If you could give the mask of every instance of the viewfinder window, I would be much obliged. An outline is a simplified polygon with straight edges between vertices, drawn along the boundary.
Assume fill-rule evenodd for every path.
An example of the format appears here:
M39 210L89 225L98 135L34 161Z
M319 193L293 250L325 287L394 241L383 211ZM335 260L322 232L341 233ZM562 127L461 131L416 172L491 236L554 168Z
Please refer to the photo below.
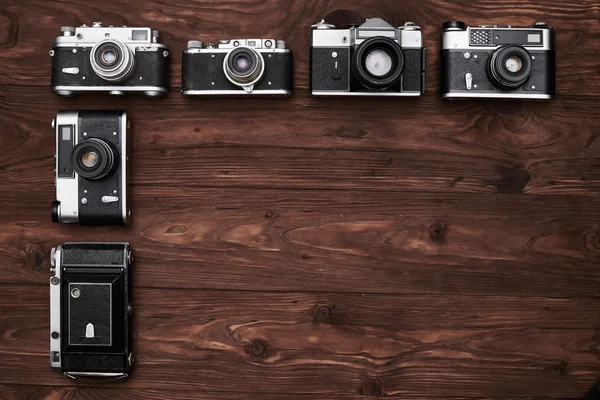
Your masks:
M148 39L148 31L146 30L133 30L132 33L132 40L137 41L147 41Z

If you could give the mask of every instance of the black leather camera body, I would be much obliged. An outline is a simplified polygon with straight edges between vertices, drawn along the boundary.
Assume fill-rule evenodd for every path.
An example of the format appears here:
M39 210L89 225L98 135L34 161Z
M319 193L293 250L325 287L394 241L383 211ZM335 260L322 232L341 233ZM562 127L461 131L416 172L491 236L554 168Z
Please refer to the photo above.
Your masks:
M514 99L528 99L547 100L553 98L555 91L555 53L554 32L551 26L541 22L529 27L514 27L502 25L470 27L460 21L449 21L444 24L440 51L441 71L441 96L446 99L485 98Z
M66 243L52 250L51 263L54 274L50 280L50 361L53 369L61 370L65 375L75 379L81 377L102 377L119 379L126 378L130 373L133 365L131 321L132 309L130 297L131 280L130 271L132 259L129 243Z
M284 41L271 39L235 39L233 40L221 40L218 45L210 44L205 45L200 41L193 40L188 42L188 48L183 52L182 61L182 92L184 96L255 95L268 95L280 97L291 96L293 89L293 59L291 51L287 49Z
M91 26L71 27L66 26L61 28L61 35L55 38L53 49L49 52L52 58L51 86L53 91L62 96L71 96L81 92L105 92L115 95L122 95L128 92L139 92L151 97L160 97L168 92L168 62L169 54L167 46L158 42L158 31L145 27L122 27L104 26L98 21Z
M128 182L130 171L128 152L130 139L127 112L120 110L92 111L60 111L52 122L56 137L56 153L55 160L57 200L52 203L51 216L54 222L88 225L107 225L128 224L130 220L130 196Z

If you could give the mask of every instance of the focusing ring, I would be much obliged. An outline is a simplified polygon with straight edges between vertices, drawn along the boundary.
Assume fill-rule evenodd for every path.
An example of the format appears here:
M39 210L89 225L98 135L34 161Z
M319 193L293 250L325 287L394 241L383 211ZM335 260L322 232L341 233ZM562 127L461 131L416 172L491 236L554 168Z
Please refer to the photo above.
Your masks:
M76 173L85 179L94 180L98 180L103 178L113 170L116 164L116 158L114 155L114 151L111 145L102 139L96 138L90 138L81 142L73 149L72 156L72 162ZM82 157L86 152L94 152L97 156L97 163L92 167L88 167L83 164Z
M133 72L135 65L135 60L133 52L129 47L120 41L115 39L106 39L97 43L92 49L90 53L90 60L92 68L99 77L107 81L116 82L123 81ZM107 49L114 50L116 59L113 65L108 65L102 61L102 55Z
M239 47L226 54L224 61L224 69L225 75L230 82L237 86L241 87L254 85L261 79L264 73L265 65L264 59L262 55L254 49L247 47ZM236 57L243 53L248 56L251 66L247 73L237 71L234 62Z
M488 66L488 72L493 82L502 89L507 90L513 90L520 87L530 78L533 68L532 64L533 62L530 54L526 49L521 46L511 45L505 45L494 52L489 61ZM521 69L515 73L511 72L506 69L506 62L511 57L516 57L521 61L522 65Z
M353 54L352 59L353 71L355 76L363 86L372 89L376 89L383 90L388 88L398 82L402 74L404 67L404 56L401 48L397 42L385 37L372 37L358 45ZM380 77L374 76L367 71L365 67L365 59L371 52L378 49L381 49L387 52L390 56L392 60L392 67L389 73Z

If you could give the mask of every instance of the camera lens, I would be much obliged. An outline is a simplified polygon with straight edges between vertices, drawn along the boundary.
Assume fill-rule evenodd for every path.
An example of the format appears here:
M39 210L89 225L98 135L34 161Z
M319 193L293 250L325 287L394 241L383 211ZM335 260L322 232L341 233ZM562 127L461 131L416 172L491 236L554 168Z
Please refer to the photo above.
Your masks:
M132 50L122 42L114 39L107 39L97 43L92 50L90 54L90 60L92 68L98 76L105 80L113 82L119 82L125 80L133 72L134 66L134 56Z
M87 151L82 154L81 159L82 164L86 166L88 168L92 168L98 164L99 158L97 153L93 151Z
M116 161L115 152L111 144L100 138L90 138L81 142L73 149L72 160L75 172L82 177L87 179L94 180L102 179L115 169Z
M516 56L512 56L506 59L505 65L507 70L513 73L517 73L518 72L522 69L523 63L521 59Z
M527 50L520 46L508 45L500 48L491 56L488 66L488 73L493 83L498 87L504 90L513 90L519 88L528 80L531 75L532 69L532 60L531 56Z
M384 76L389 73L393 66L392 57L385 50L381 49L376 49L369 53L366 57L365 61L365 65L366 69L371 75L379 77Z
M244 47L238 47L230 52L225 58L224 63L224 72L229 81L238 86L251 86L257 83L263 76L265 66L263 56L252 48Z
M404 67L404 56L401 48L397 42L385 37L372 37L359 44L355 50L352 57L352 69L356 78L360 84L369 89L382 90L386 89L394 85L400 80Z
M250 58L245 54L238 54L234 60L233 62L234 68L237 72L245 73L250 69L252 65L251 58Z
M106 48L102 51L100 59L103 65L110 66L114 65L117 62L118 58L118 52L113 48L108 47L110 48Z

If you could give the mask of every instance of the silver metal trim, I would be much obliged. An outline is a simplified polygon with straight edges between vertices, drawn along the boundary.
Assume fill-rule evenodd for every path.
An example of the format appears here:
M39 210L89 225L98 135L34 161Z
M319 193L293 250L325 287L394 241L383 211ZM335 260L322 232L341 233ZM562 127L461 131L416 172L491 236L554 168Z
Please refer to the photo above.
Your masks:
M59 111L56 116L55 121L55 155L56 153L55 164L56 200L61 203L58 212L58 218L61 223L74 224L79 223L79 212L78 185L79 181L77 173L74 171L74 178L59 178L58 175L58 157L59 139L60 135L59 130L61 125L69 125L73 126L73 147L78 144L78 125L79 111ZM74 192L77 195L73 196Z
M71 292L71 285L84 286L109 286L109 302L110 306L109 321L109 336L110 338L108 346L112 346L112 336L113 338L112 329L112 318L113 320L112 311L112 301L113 303L112 294L112 283L98 283L76 282L70 282L69 285L69 292ZM106 344L95 344L97 343L89 344L80 344L82 343L73 344L71 341L71 335L72 329L69 329L69 334L68 341L69 345L82 346L106 346ZM68 312L69 328L71 328L71 297L69 297Z
M470 33L471 29L483 29L480 27L469 27L465 30L453 31L446 31L442 33L441 50L468 50L472 52L477 50L482 51L498 49L502 45L498 45L480 46L482 45L472 46L470 43ZM542 32L543 46L522 46L529 51L545 51L552 50L552 29L534 28L496 28L490 27L487 29L502 30L515 30L538 31Z
M312 91L312 95L317 96L338 96L377 97L418 97L422 96L422 92L400 92L396 93L388 92L383 93L371 92L346 92L324 91Z
M121 184L121 189L122 219L125 225L128 225L130 221L128 213L128 206L129 200L127 188L129 179L128 172L128 167L127 163L128 159L128 142L129 136L127 131L128 121L128 115L127 111L122 111L120 116L121 120L121 139L122 143L121 160L122 171Z
M239 90L188 90L182 91L182 94L187 96L196 95L245 95L243 96L252 95L283 95L287 96L292 95L292 90L285 89L275 90L256 90L250 93L249 93L241 89Z
M549 100L553 98L553 95L545 94L514 94L492 93L469 93L453 92L451 93L447 93L440 95L444 99L449 99L472 98L485 98L508 99L521 99L544 100Z
M189 49L186 49L182 52L189 54L204 53L210 54L219 53L229 53L232 49L222 48L193 48ZM254 48L257 52L265 54L272 53L289 53L292 52L288 49L273 48L259 49Z
M111 373L89 372L74 372L68 371L70 372L64 372L64 375L70 378L75 380L79 377L85 378L88 377L117 378L115 379L120 380L128 377L128 374L124 373Z
M52 368L60 369L62 365L61 342L62 344L61 319L61 301L60 290L62 282L60 281L62 277L62 246L58 246L53 250L54 258L54 274L53 278L59 279L59 283L55 285L50 282L50 360ZM52 355L54 352L59 354L58 362L53 362ZM58 338L53 339L51 335L53 331L59 334Z
M62 85L58 86L53 86L52 90L56 92L64 91L69 92L108 92L112 91L133 92L159 92L165 95L168 91L168 89L164 87L152 86L65 86Z

